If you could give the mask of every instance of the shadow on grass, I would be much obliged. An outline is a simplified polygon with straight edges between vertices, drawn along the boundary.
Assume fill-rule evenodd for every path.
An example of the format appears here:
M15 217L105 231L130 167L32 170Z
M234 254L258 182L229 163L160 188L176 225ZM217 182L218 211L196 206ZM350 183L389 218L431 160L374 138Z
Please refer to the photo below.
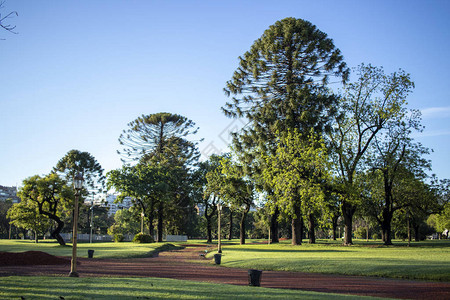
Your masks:
M59 299L256 299L312 299L347 298L348 296L342 295L290 290L259 288L244 286L237 286L221 284L215 284L159 278L72 278L50 277L36 277L32 278L22 277L5 277L0 279L0 296L9 299L20 298Z

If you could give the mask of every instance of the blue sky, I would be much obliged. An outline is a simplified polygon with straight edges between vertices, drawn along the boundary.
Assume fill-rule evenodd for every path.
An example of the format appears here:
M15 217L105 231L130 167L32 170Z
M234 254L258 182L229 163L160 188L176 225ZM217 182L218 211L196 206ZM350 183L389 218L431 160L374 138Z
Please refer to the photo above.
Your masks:
M193 120L200 127L199 138L205 138L199 149L205 154L226 149L229 130L237 127L241 123L226 118L219 109L228 101L222 90L238 65L238 59L271 24L285 17L303 18L311 22L327 34L341 50L348 65L354 67L363 62L383 67L388 74L401 68L410 74L417 87L408 99L409 107L422 110L425 132L416 136L424 145L434 149L432 156L433 170L440 178L450 178L450 163L447 157L450 144L450 95L448 71L450 67L450 1L196 1L149 1L139 0L79 1L7 0L1 13L17 10L19 16L8 21L16 26L17 35L0 30L0 61L2 68L0 75L0 185L20 185L23 179L36 174L46 174L71 148L91 153L107 171L121 166L120 158L115 151L119 148L118 137L127 124L140 115L166 111L183 115Z

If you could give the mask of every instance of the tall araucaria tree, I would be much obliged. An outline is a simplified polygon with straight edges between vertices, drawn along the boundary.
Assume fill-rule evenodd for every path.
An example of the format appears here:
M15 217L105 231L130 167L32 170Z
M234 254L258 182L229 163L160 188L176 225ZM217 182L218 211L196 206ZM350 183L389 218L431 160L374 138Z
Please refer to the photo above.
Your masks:
M164 222L163 221L167 209L171 210L175 207L186 206L187 196L189 193L186 189L186 185L190 185L189 178L192 166L195 166L200 155L197 148L197 142L187 138L197 133L197 129L194 122L180 115L163 112L149 115L143 115L128 124L128 129L124 130L120 136L119 141L124 148L117 153L121 154L125 161L137 161L141 164L158 164L166 166L167 170L171 172L170 181L166 183L170 186L167 190L164 196L160 197L157 204L158 217L157 240L161 242L162 240Z
M245 163L245 172L256 182L257 188L270 196L274 193L264 181L262 174L265 167L265 163L262 157L266 155L273 155L277 146L275 135L277 131L297 129L302 132L308 132L312 127L318 134L328 129L331 116L333 116L336 97L329 95L324 87L332 76L346 81L349 72L340 51L326 34L318 29L311 23L301 19L287 18L277 22L268 28L260 38L256 40L249 51L239 58L240 63L231 80L226 83L225 93L232 99L222 108L226 116L237 118L246 118L250 122L242 131L236 134L234 138L235 148ZM272 237L277 238L275 222L276 217L271 220ZM277 208L273 213L277 216Z
M185 117L180 115L162 112L148 115L143 115L128 124L128 129L124 130L119 138L119 142L124 148L117 152L122 156L124 161L143 161L147 160L151 157L166 157L174 152L173 148L180 144L187 142L186 138L197 133L198 127L195 127L195 123ZM199 157L199 153L196 146L197 142L191 142L189 147L184 147L183 155L187 164L196 163Z
M94 156L87 152L82 152L78 150L70 150L64 157L59 160L53 170L53 172L57 173L67 181L71 186L77 173L82 173L84 181L84 186L93 192L102 192L105 186L105 177L104 172L101 166L97 161Z

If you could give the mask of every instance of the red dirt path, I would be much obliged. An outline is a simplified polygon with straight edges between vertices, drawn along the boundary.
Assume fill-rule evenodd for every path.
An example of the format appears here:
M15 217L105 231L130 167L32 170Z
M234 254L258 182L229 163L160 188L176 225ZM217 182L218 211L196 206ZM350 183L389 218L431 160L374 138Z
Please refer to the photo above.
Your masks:
M80 263L77 269L81 277L157 277L231 284L242 285L248 285L248 276L247 269L226 268L214 265L210 262L201 264L200 260L206 260L198 255L204 251L205 247L188 247L182 250L177 250L160 253L158 257L134 259L96 259L78 258ZM261 287L298 289L311 291L395 298L408 299L450 299L450 283L444 282L431 282L404 280L385 279L355 276L328 275L308 273L271 271L262 271ZM0 258L0 276L25 275L34 276L38 275L47 276L67 276L70 270L70 260L63 258L67 263L50 265L26 265L18 259L16 265L2 265L2 259ZM189 260L198 260L199 263L189 262ZM62 258L53 257L57 262ZM0 253L1 258L6 253Z

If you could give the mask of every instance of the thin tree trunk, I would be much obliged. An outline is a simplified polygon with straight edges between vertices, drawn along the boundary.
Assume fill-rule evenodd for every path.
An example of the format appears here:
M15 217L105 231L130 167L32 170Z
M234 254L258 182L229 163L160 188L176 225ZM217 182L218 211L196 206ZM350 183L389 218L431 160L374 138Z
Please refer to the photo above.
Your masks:
M211 218L206 217L208 218L206 218L207 224L207 243L212 243L212 229Z
M337 225L339 217L340 216L333 216L331 220L332 222L332 239L335 240L337 239L336 236Z
M148 224L149 234L152 238L153 240L154 238L154 230L153 221L154 217L153 219L153 215L151 212L148 217Z
M366 240L368 243L369 239L369 224L366 220Z
M207 202L206 200L205 202L205 216L207 223L207 243L212 243L212 238L213 240L212 233L212 219L214 215L215 217L216 211L216 206L214 205L211 206L211 212L212 213L208 214L208 208L210 207Z
M162 201L160 201L158 211L158 216L157 233L157 242L163 242L163 210L164 206Z
M280 212L278 207L276 207L274 214L271 215L270 220L270 229L271 243L279 243L279 228L278 219Z
M414 224L413 227L415 235L415 241L418 242L420 241L420 232L419 227L420 229L420 225L418 225Z
M316 241L315 236L315 221L314 217L312 213L311 212L308 216L308 223L309 231L308 229L309 244L315 244Z
M244 210L242 214L241 220L240 223L240 243L241 245L245 244L245 223L247 216L248 213L250 209L250 206L247 206Z
M407 219L407 234L408 242L408 246L410 246L411 240L411 234L410 221L409 214L408 212Z
M292 221L291 225L292 231L292 245L302 245L303 225L301 211L300 207L298 205L294 207L294 209L295 217L292 217Z
M230 208L229 223L229 231L228 240L231 240L232 239L233 225L233 212Z

